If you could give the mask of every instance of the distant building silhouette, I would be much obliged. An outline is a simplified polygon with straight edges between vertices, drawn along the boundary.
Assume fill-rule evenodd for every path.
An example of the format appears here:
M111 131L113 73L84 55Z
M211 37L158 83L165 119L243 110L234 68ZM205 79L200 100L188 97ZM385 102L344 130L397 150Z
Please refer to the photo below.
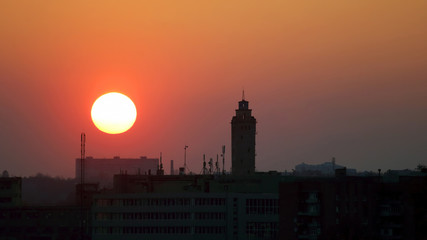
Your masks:
M111 188L113 184L113 176L116 174L120 174L121 172L131 174L155 174L158 168L159 160L158 158L148 158L144 156L139 158L121 158L117 156L113 158L99 158L87 157L84 161L85 166L84 169L84 175L85 183L99 183L100 188L106 187ZM81 159L79 158L75 160L76 166L76 179L80 179L81 172L80 170L81 164Z
M3 177L0 177L0 207L10 207L17 206L21 205L22 201L22 178L18 177L8 177L9 175L3 173Z
M4 170L1 177L4 178L8 178L9 176L9 174L7 170Z
M236 111L236 115L232 117L231 125L232 133L231 131L232 139L232 174L237 175L242 175L251 174L255 172L255 146L256 124L256 119L252 116L251 111L252 111L249 107L249 102L245 100L243 95L243 99L239 102L238 107L239 107Z
M331 162L325 162L321 164L310 164L302 163L295 166L295 173L296 175L305 176L319 176L326 175L333 176L335 172L336 169L341 169L345 167L343 166L337 165L335 162L335 158L333 158ZM349 175L355 175L357 174L356 169L347 169L346 167L346 174Z

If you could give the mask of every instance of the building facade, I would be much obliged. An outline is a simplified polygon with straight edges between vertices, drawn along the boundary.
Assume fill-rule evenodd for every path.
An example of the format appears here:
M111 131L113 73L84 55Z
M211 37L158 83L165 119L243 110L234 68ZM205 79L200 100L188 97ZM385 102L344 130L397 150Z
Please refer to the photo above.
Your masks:
M427 239L424 232L427 226L427 177L401 177L398 182L385 182L382 177L356 177L340 176L342 177L314 178L302 178L280 184L280 239L309 239L313 240L320 239Z
M81 211L79 207L75 206L37 206L27 207L21 206L19 207L0 207L0 239L21 240L33 239L48 240L68 240L81 239ZM85 235L84 239L88 239L87 235Z
M230 176L193 175L158 176L138 175L116 175L114 192L102 193L94 196L92 211L92 239L142 239L206 239L262 239L269 240L278 238L279 222L278 176L261 175L242 178Z

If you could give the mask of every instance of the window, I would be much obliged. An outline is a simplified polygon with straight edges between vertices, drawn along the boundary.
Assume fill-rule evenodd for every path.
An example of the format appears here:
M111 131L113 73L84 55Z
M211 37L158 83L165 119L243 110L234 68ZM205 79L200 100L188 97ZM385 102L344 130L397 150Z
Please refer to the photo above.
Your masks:
M247 199L246 202L246 214L251 215L277 215L278 213L278 199Z
M248 237L248 239L274 239L278 237L278 223L276 222L248 222L246 225L246 233Z

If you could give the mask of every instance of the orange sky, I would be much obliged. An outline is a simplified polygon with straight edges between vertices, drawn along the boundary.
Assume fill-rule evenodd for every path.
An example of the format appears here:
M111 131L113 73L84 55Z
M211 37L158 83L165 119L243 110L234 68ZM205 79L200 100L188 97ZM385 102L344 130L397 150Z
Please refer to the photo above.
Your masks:
M321 163L335 156L338 164L363 170L415 168L418 163L427 164L427 46L427 1L210 1L76 1L6 1L0 1L0 133L1 155L0 170L8 169L12 175L31 175L38 172L69 177L74 176L74 159L80 155L80 132L87 133L87 154L96 157L137 157L143 155L156 158L162 151L168 171L170 158L176 160L175 166L182 164L185 145L189 145L188 156L190 169L200 173L203 152L214 159L223 144L227 146L226 161L230 162L230 122L243 88L258 123L257 148L257 170L291 170L297 163ZM129 132L119 135L107 135L97 130L90 120L90 107L97 97L109 91L122 92L134 100L138 110L138 120Z

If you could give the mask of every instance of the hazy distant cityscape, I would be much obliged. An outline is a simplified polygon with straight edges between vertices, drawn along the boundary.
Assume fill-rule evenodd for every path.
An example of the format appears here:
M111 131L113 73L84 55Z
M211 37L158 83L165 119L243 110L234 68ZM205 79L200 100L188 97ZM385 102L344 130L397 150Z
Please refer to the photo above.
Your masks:
M255 1L233 0L140 1L136 0L63 1L5 0L0 5L0 240L313 240L427 240L427 1Z
M46 174L39 173L39 174L32 176L22 177L22 202L24 205L35 206L39 205L43 206L56 205L69 205L75 203L75 186L79 181L79 175L75 178L68 178L56 177ZM331 177L335 175L335 170L344 168L346 167L338 164L334 165L332 161L316 165L303 163L296 165L292 171L277 172L283 176L316 177ZM400 176L422 176L425 174L421 171L426 166L420 165L413 169L393 170L389 169L380 173L383 178L391 180L398 178ZM350 176L378 176L379 172L365 171L358 171L346 168L347 175ZM9 173L7 170L4 170L2 176L19 177ZM176 176L179 174L178 169L174 170ZM112 177L110 183L108 187L112 187ZM133 174L130 170L128 174ZM102 181L101 177L98 181Z
M424 239L427 225L427 167L420 165L411 170L380 170L376 172L360 172L338 164L334 157L328 162L317 164L299 164L291 171L279 172L274 170L266 172L256 172L256 120L244 97L239 103L231 123L232 141L231 172L225 170L223 149L222 159L203 158L200 173L189 172L184 158L184 166L180 166L175 170L173 160L168 161L170 165L169 174L165 170L163 158L135 158L97 158L85 156L85 134L82 132L81 157L75 160L75 179L56 178L41 174L30 177L16 177L4 170L0 179L0 239L142 239L202 239L257 239L261 240L292 239Z

